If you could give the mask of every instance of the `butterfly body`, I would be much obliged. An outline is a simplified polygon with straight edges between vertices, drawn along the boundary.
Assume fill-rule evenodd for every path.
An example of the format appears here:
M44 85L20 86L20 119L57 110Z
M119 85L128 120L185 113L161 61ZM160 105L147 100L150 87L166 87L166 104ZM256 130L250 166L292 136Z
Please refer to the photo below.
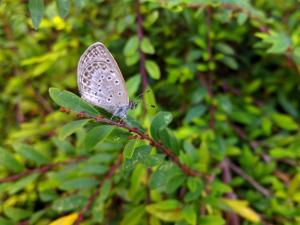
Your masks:
M119 67L107 48L101 42L97 42L93 44L84 52L79 61L77 71L77 81L80 94L83 99L92 104L102 108L116 116L123 118L126 118L128 110L135 106L129 100L125 82Z

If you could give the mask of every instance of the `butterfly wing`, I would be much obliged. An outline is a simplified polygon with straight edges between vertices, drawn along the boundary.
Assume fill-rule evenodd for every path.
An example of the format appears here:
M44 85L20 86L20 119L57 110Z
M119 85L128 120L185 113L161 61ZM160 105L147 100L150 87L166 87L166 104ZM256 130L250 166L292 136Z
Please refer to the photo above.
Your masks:
M77 81L79 90L81 97L92 104L103 108L109 112L114 113L118 108L125 107L129 105L128 93L126 88L124 79L120 70L115 60L106 47L100 42L97 42L93 44L84 52L79 61L77 71Z

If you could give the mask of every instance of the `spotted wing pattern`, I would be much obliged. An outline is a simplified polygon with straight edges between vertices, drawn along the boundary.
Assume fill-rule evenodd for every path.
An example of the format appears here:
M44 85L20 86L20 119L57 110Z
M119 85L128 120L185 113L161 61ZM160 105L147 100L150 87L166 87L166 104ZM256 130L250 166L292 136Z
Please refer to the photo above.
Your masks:
M79 61L77 71L77 78L78 86L81 97L92 104L103 108L109 112L114 113L121 108L128 108L129 104L128 94L126 88L124 79L120 70L116 62L113 57L108 50L101 42L97 42L93 44L84 52Z

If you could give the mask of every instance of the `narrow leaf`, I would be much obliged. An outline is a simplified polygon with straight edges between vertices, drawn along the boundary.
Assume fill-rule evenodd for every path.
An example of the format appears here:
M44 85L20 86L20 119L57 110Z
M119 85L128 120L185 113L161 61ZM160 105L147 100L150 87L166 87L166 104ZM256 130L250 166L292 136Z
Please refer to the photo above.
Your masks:
M155 140L159 140L159 134L162 129L166 128L168 124L172 121L172 114L168 112L161 111L156 115L152 121L150 129L151 135Z
M90 149L94 147L98 143L103 140L111 133L114 128L115 127L113 127L109 125L101 125L103 126L98 126L91 129L87 134L85 138L85 147L88 149Z
M67 137L74 133L85 125L90 120L88 119L85 119L81 120L73 121L63 126L60 130L58 135L60 139L60 140L64 140Z
M135 148L137 143L137 140L135 139L131 140L129 140L126 144L124 148L124 149L123 153L125 158L130 159L131 159L134 153Z
M139 41L137 36L133 36L126 42L123 52L125 56L131 56L138 51Z
M154 54L155 52L155 50L149 38L145 37L142 39L141 46L141 50L145 53L150 54Z
M50 88L49 91L50 97L59 105L66 108L78 113L83 112L87 113L93 116L95 116L99 115L99 113L95 108L85 101L73 93L68 91L62 91L57 88Z
M160 71L160 70L157 64L152 60L146 60L145 67L146 65L146 69L150 76L154 79L160 79L161 74Z
M71 190L75 190L89 188L97 186L98 182L93 178L77 178L69 180L68 180L64 182L60 185L60 189L69 191Z
M7 169L16 173L21 172L24 168L24 166L17 160L15 158L12 154L5 149L0 147L0 165L2 165L7 168Z
M77 218L78 216L78 214L76 213L75 213L65 216L59 218L49 224L50 225L73 225L73 224Z
M60 213L78 209L82 207L83 207L86 202L87 198L79 195L74 195L70 196L59 198L54 201L51 208Z
M13 146L16 152L26 159L30 161L35 163L35 164L39 166L45 164L47 164L49 161L46 157L37 151L31 146L26 144L18 144Z
M64 18L68 13L70 8L70 4L69 0L56 0L56 4L60 17Z
M248 206L248 202L239 200L229 199L223 199L223 202L235 212L246 219L252 222L258 223L260 222L260 218L259 215Z
M31 14L32 20L33 25L35 29L38 29L40 23L43 17L44 9L44 1L42 0L29 0L28 6Z

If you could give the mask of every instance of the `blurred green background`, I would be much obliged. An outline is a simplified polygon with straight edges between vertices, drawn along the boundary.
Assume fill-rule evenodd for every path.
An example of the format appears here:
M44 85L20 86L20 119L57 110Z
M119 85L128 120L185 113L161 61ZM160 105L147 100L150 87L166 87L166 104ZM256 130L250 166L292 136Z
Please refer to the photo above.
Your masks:
M289 225L300 224L300 173L299 168L300 146L299 120L300 106L299 96L300 78L300 11L299 0L260 0L256 1L236 0L122 0L118 1L88 0L25 1L17 0L1 0L0 5L0 215L0 225L52 224L72 225L100 181L105 180L100 192L81 224L150 224L203 225L240 224ZM157 141L161 142L170 149L183 164L202 173L200 177L188 176L161 152L144 141L128 141L129 133L119 128L84 120L77 121L74 113L67 114L59 111L59 106L50 98L48 90L53 87L72 92L78 95L76 76L77 63L81 55L87 47L97 41L104 43L116 59L126 81L130 99L139 99L138 108L129 112L131 118ZM120 153L124 159L114 176L105 176ZM16 174L22 175L12 180L5 180ZM144 96L136 97L148 89ZM71 159L80 160L72 164Z

